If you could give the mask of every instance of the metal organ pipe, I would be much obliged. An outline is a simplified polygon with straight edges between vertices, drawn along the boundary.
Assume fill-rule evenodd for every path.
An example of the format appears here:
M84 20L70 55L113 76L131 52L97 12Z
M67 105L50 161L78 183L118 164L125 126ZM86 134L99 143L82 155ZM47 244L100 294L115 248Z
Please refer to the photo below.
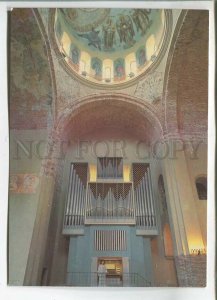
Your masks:
M74 204L75 203L74 211L73 213L75 217L74 218L74 222L76 226L77 224L78 209L79 195L79 182L80 180L77 174L76 173L77 177L76 175L77 178L76 191L75 197L76 196L75 200Z
M90 188L89 186L88 195L88 201L89 205L88 210L88 216L91 216L92 212L92 190L91 192Z
M96 199L92 191L91 194L91 215L93 215L96 210Z
M87 204L85 210L85 215L86 213L85 217L88 217L90 214L90 189L88 184L87 186Z
M142 178L141 183L141 188L142 200L141 198L142 202L142 223L143 227L145 224L145 200L146 200L144 192L144 181L143 179L145 178Z
M79 202L78 209L79 207L78 212L78 220L79 224L77 225L81 225L82 221L82 217L83 201L83 185L80 179L80 189L79 198Z
M82 191L81 196L82 194L81 202L80 217L80 224L81 226L84 220L84 212L85 214L84 209L84 205L85 193L85 189L83 183L82 184Z
M149 191L148 182L147 173L145 173L145 180L146 192L147 202L148 218L148 226L151 226L151 213L150 202Z
M76 189L77 175L75 171L76 170L73 170L74 174L72 184L71 182L72 186L71 200L70 207L70 225L73 225L73 219L74 219L73 217L74 207L75 193Z
M126 197L124 193L124 197L125 196L124 198L125 208L125 216L129 216L129 210L130 212L129 207L129 191L126 195Z
M137 219L138 213L138 208L139 210L138 203L138 189L136 188L134 193L135 201L134 199L135 203L135 213ZM137 220L136 221L137 223Z
M148 174L148 170L146 174L147 176L147 186L148 196L149 204L149 208L150 214L149 212L150 218L150 225L153 226L153 221L152 214L153 216L152 211L152 201L150 191L150 183Z
M139 188L137 187L139 187L137 184L136 191L136 213L137 221L137 225L139 225L139 195L140 197L139 192Z
M141 182L140 180L139 187L139 217L140 227L142 224L142 203L143 197L141 187Z
M89 212L89 187L87 184L86 191L86 205L84 207L84 212L85 218L88 216Z
M76 219L76 225L79 225L80 219L80 213L81 197L81 182L79 177L78 184L78 193L77 204Z
M140 197L139 184L138 184L136 189L137 193L137 216L136 214L137 218L137 222L139 226L140 224L140 199L139 201Z
M75 175L75 172L73 166L71 170L70 186L70 190L68 198L68 224L70 227L72 220L72 206L73 202L72 204L73 187L73 183Z
M65 215L64 226L70 225L69 224L69 219L70 209L71 195L71 191L72 187L71 185L73 173L73 164L70 169L70 173L69 184L68 194L66 206Z
M156 225L155 220L154 204L153 194L152 187L151 178L150 169L148 169L148 171L149 184L150 192L151 204L152 218L153 226L154 226Z
M130 193L130 203L129 201L130 205L130 216L135 218L135 202L134 201L133 190L131 186Z
M147 201L146 191L145 188L146 188L145 185L145 179L143 176L142 184L143 182L142 187L142 191L144 199L144 215L143 219L144 217L144 223L146 227L148 224L148 219L147 214L148 216Z

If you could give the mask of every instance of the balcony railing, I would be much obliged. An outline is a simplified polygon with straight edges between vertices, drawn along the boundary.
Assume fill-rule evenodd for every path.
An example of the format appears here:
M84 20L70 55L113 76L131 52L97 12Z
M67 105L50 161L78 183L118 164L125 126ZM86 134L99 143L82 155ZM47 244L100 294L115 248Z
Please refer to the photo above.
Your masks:
M103 276L99 274L96 272L70 272L72 273L67 273L67 285L69 286L88 287L92 286L92 287L96 286L103 287L101 286L110 287L151 287L151 283L139 274L137 273L124 273L120 275L116 276L110 276L100 277Z

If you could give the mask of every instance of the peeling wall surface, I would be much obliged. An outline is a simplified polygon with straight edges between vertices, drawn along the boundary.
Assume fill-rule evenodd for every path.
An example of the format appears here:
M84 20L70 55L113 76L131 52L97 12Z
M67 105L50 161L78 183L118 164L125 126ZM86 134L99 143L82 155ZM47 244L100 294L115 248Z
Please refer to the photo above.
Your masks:
M9 66L10 70L10 87L9 91L10 97L10 125L11 129L46 129L51 118L52 96L51 80L47 51L44 43L36 20L33 13L30 9L14 9L10 19L10 49L9 47L10 62Z

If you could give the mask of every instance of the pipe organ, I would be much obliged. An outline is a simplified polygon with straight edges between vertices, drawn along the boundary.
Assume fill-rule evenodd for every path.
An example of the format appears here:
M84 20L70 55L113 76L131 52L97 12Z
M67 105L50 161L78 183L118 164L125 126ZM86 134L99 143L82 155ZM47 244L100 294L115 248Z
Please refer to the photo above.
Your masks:
M156 227L156 219L154 201L150 171L149 165L147 164L138 163L134 163L132 167L133 171L134 194L135 200L135 208L136 224L137 226L148 227Z
M126 251L127 247L127 243L126 232L125 230L95 230L94 239L94 248L98 251Z
M100 178L122 178L123 176L123 158L117 157L102 157L97 159L97 177Z
M64 227L68 227L79 226L84 225L85 207L86 190L87 180L87 176L88 164L86 163L76 163L71 165L70 177L70 181L66 206L64 220Z
M75 163L71 165L68 195L65 211L63 227L71 229L93 224L122 224L134 225L139 228L150 229L156 229L156 213L149 164L139 163L133 163L132 166L131 182L123 182L123 159L119 158L99 158L97 166L97 178L96 182L88 182L88 163Z
M95 182L97 183L89 183L87 191L86 212L86 220L91 219L111 219L115 218L120 219L130 218L134 220L135 218L135 209L133 195L132 183L101 183Z

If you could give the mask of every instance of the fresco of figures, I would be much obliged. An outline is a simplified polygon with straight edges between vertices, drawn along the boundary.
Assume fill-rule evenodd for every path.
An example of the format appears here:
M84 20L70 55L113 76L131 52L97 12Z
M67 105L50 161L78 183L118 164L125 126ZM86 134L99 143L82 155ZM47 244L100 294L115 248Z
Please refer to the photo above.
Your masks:
M114 61L114 80L117 81L121 81L125 79L125 63L124 59L120 58Z
M77 9L59 9L58 12L59 19L62 19L66 27L70 27L72 34L77 37L83 39L84 44L93 50L96 49L100 51L111 52L118 50L131 48L140 38L146 34L152 22L150 17L151 9L120 9L116 10L110 9L106 9L84 10L79 8ZM56 29L58 38L62 36L61 30L57 20ZM90 19L88 20L88 15ZM95 16L97 16L95 20Z
M60 9L56 9L53 15L53 20L55 39L57 43L57 47L63 57L63 64L66 62L75 73L77 73L78 77L99 84L109 84L114 83L118 85L124 82L127 82L138 76L147 69L150 71L151 64L155 62L166 39L167 32L166 21L166 10L157 9L155 10L150 9L110 8L64 8Z
M80 51L75 45L71 44L70 51L70 59L72 60L70 60L74 69L77 71L79 70L80 53Z
M99 58L95 57L93 59L92 57L91 63L91 67L93 71L94 75L93 75L95 79L101 81L102 79L102 62Z

